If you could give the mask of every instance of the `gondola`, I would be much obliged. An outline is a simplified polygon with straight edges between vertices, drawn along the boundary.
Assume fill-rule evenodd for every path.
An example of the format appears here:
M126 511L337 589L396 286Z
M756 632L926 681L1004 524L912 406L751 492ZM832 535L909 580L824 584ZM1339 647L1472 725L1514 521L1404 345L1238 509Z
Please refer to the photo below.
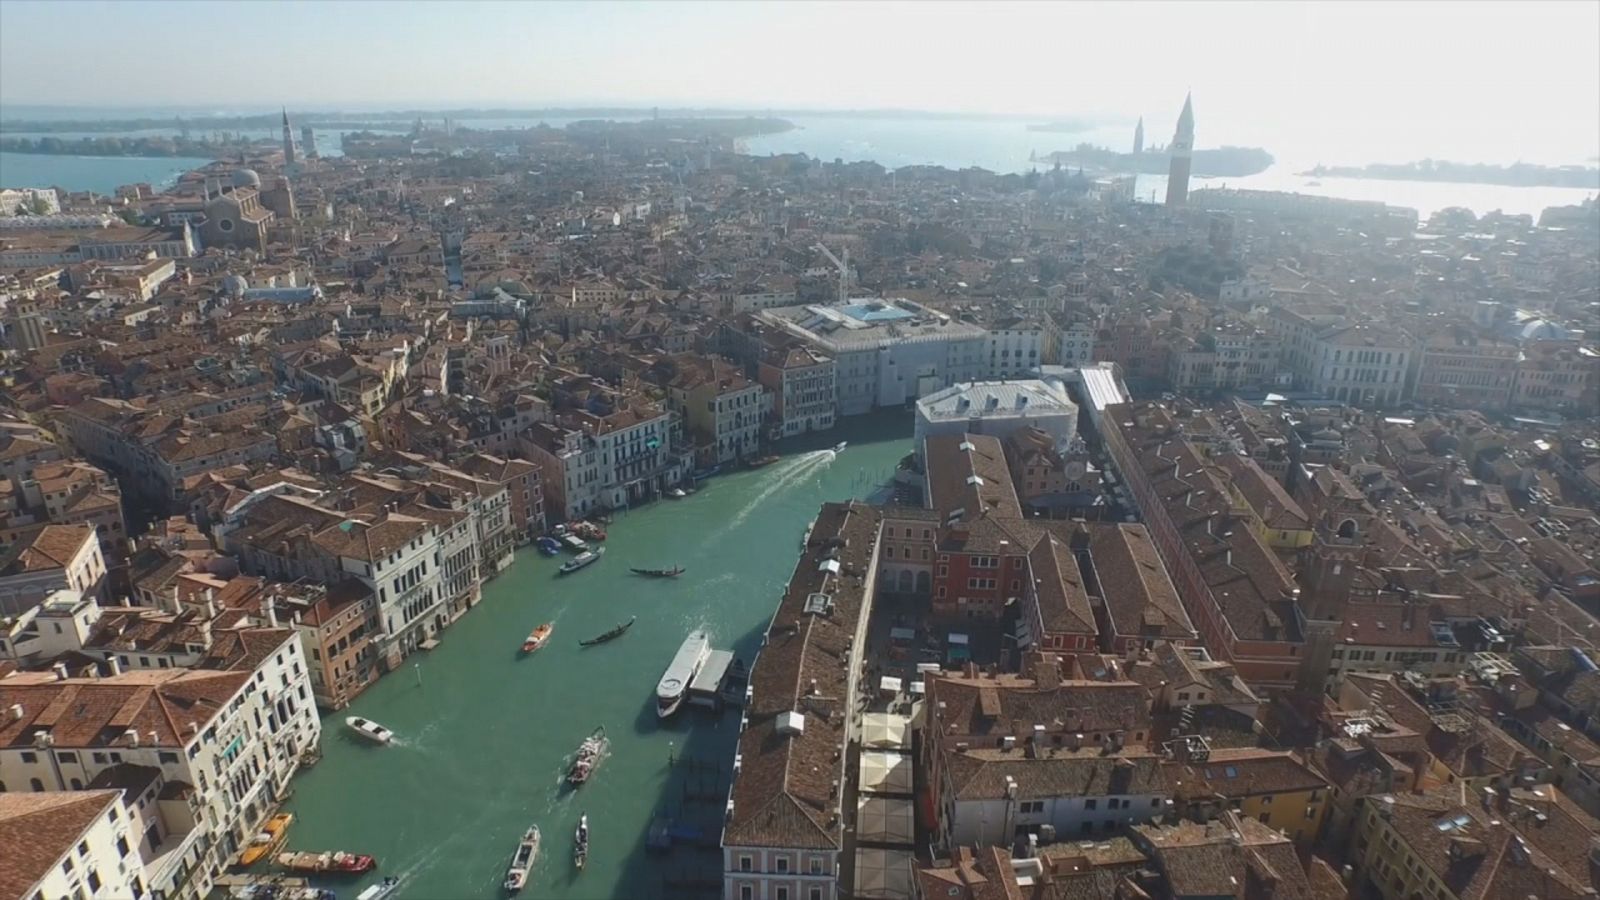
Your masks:
M679 566L675 566L669 569L661 568L631 568L630 571L635 574L648 577L661 578L666 578L675 577L681 574L685 571L683 567Z
M605 643L619 637L629 629L634 623L637 617L631 617L626 623L620 623L612 629L600 635L590 639L580 641L580 646L586 647Z

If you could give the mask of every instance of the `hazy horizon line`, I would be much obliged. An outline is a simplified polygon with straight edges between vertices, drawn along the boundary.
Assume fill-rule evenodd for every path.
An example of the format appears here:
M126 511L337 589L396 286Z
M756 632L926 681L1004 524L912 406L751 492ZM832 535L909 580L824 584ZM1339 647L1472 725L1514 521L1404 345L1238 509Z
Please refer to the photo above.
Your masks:
M0 114L13 119L15 110L81 111L87 113L144 112L143 118L155 117L152 113L204 112L212 116L265 114L286 109L291 113L375 115L489 113L553 113L624 112L645 114L683 112L781 116L786 114L952 118L1037 121L1066 118L1089 118L1108 123L1132 122L1143 115L1117 111L1067 111L1028 113L906 107L765 106L704 104L601 103L566 103L551 105L533 105L494 103L466 104L381 104L365 101L318 102L311 104L290 103L225 105L217 104L168 104L118 105L62 103L20 103L0 100ZM101 114L90 118L112 118Z

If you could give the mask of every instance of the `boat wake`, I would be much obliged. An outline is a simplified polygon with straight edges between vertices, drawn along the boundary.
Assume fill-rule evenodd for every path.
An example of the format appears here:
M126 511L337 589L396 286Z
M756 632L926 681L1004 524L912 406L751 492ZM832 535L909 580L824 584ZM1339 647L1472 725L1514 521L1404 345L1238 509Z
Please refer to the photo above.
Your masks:
M407 882L428 869L441 854L445 845L441 842L434 842L428 850L411 861L409 865L397 872L391 873L400 879L402 883Z
M727 525L718 532L718 536L739 527L755 510L759 508L774 495L804 482L809 475L830 463L837 455L832 449L811 452L802 455L786 467L780 467L769 481L747 504L731 517Z

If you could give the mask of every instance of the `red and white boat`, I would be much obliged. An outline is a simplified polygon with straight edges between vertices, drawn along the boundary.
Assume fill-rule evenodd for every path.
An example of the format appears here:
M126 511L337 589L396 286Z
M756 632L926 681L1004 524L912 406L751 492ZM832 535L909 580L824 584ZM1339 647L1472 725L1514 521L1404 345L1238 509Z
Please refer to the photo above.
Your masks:
M534 629L524 642L521 649L525 653L530 653L539 649L547 643L553 632L553 624L545 623Z
M343 874L352 875L365 873L375 868L376 862L372 856L341 851L328 851L324 852L293 852L280 854L276 860L280 867L295 872L321 874Z
M575 788L587 782L607 752L609 745L603 726L597 728L582 744L576 753L567 778L569 784Z

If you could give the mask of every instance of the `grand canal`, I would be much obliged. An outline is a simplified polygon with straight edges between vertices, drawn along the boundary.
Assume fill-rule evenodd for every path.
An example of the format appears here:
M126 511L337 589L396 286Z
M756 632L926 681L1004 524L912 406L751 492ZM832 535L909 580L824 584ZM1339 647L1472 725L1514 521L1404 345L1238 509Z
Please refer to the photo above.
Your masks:
M716 855L684 850L653 856L644 845L651 821L662 813L714 827L719 816L739 713L687 708L663 724L652 707L654 686L685 635L697 626L748 663L794 565L803 531L823 501L868 496L910 448L908 418L887 415L829 432L765 468L715 477L686 499L656 503L614 517L603 561L570 577L556 577L559 562L525 549L506 573L485 587L483 602L443 634L440 648L412 659L368 690L349 710L325 718L322 761L296 779L287 808L296 814L288 849L347 849L377 856L380 874L403 876L400 898L495 898L517 840L531 822L541 826L544 845L524 898L637 898L707 896L679 884L716 876ZM566 760L597 724L611 736L611 752L591 782L575 793L562 784ZM379 749L358 742L341 723L351 713L369 717L397 731L397 745ZM572 831L586 812L593 832L589 865L580 875L571 865ZM517 646L542 621L556 625L551 645L520 659ZM614 643L583 649L577 642L636 615L636 626ZM628 568L674 565L687 568L677 580L649 580L629 575ZM331 886L346 900L376 878ZM841 439L851 442L842 454L819 448Z

